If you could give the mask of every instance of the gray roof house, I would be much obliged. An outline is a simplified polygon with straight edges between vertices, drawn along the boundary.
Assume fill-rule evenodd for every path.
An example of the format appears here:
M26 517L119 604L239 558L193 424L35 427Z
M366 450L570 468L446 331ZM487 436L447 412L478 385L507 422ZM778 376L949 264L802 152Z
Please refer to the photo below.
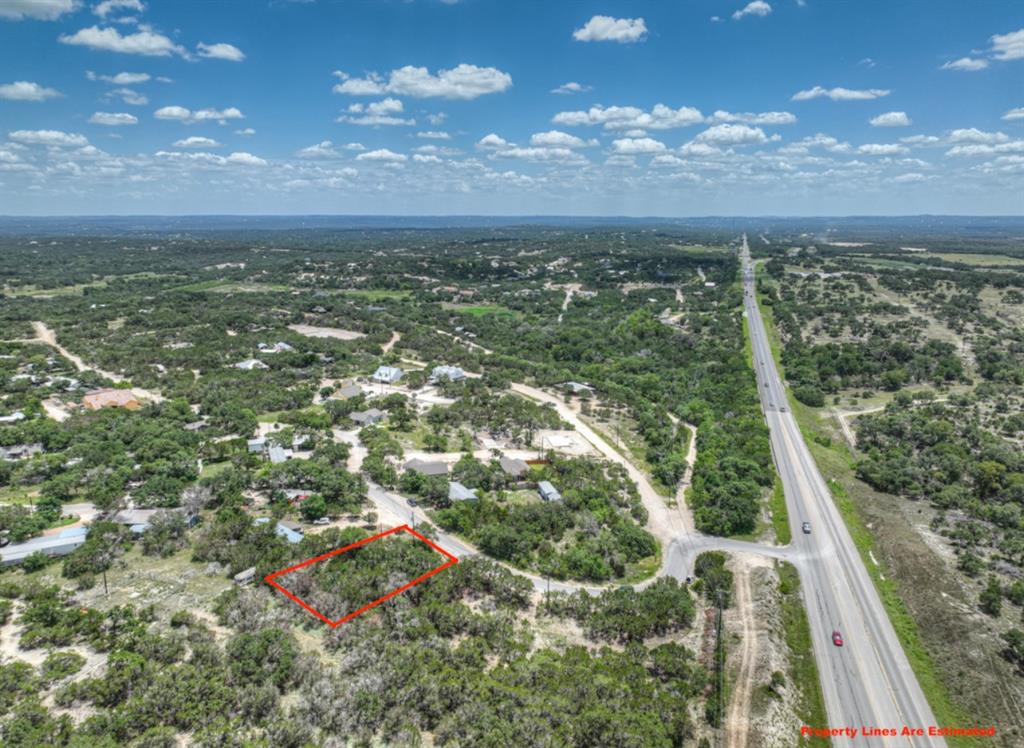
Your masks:
M378 423L383 420L385 414L380 410L376 408L371 408L364 411L354 411L349 416L352 421L362 426L371 425Z
M479 498L474 489L470 489L458 482L450 482L448 496L449 501L475 501Z
M35 455L43 452L43 445L39 443L21 444L8 447L0 447L0 459L7 461L15 461L31 457Z
M34 553L41 553L51 556L61 556L69 554L85 542L88 531L86 527L75 527L66 529L55 535L36 537L21 543L10 544L0 550L0 565L9 566L21 562Z
M251 439L247 441L248 453L262 453L266 447L266 439L263 437L256 437L258 438Z
M406 462L404 466L404 470L412 470L427 476L448 475L448 465L440 461L429 461L415 458Z
M504 473L516 479L521 478L529 472L529 465L523 459L513 458L506 456L499 457L499 464Z
M462 380L466 378L466 374L462 368L457 366L441 365L433 368L431 374L430 379L435 382L443 379L447 379L453 382Z
M274 445L269 447L267 451L269 460L273 464L280 464L289 460L293 455L293 450Z
M548 481L540 481L538 484L538 492L543 500L548 501L562 501L562 496L554 486Z
M387 366L381 365L375 372L372 377L374 381L382 383L392 384L398 381L403 377L404 373L402 369L397 367Z
M355 383L346 385L336 390L334 394L341 399L350 399L363 394L362 387Z
M286 539L289 543L294 544L300 543L303 537L302 533L298 532L287 527L283 523L279 522L275 525L275 531L277 535ZM255 523L261 525L269 523L272 519L268 517L260 517L255 520Z

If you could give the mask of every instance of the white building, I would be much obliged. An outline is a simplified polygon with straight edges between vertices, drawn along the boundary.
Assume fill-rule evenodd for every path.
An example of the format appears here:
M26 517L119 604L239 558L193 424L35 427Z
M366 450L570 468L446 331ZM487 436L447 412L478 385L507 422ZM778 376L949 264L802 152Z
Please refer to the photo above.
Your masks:
M403 370L397 367L387 366L381 365L375 372L372 377L374 381L387 384L393 384L400 380L404 374Z

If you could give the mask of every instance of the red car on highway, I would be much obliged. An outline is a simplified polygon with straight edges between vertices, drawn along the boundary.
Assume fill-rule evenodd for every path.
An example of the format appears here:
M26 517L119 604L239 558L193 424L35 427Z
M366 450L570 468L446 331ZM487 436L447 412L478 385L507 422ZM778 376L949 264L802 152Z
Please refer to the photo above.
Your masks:
M834 645L838 647L842 647L844 643L843 638L841 634L837 629L832 632L832 640Z

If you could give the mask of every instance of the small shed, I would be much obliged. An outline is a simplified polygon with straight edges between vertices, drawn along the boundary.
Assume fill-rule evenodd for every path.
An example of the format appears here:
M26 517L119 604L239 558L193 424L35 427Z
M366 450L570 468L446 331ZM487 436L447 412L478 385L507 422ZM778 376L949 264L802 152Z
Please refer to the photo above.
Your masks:
M479 498L476 493L475 489L470 489L458 482L451 482L449 485L448 499L453 502L458 501L475 501Z
M548 481L540 481L538 484L538 492L542 499L546 501L562 501L562 496L554 486Z
M255 577L255 567L250 567L234 575L233 579L236 584L241 585L245 585L251 583Z

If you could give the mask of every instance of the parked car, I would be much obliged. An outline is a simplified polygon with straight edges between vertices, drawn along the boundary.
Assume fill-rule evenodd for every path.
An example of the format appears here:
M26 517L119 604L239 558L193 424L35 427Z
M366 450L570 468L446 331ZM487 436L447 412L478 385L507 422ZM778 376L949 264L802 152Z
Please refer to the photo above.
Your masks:
M326 525L330 523L330 518L325 516L315 519L312 524L317 525Z

